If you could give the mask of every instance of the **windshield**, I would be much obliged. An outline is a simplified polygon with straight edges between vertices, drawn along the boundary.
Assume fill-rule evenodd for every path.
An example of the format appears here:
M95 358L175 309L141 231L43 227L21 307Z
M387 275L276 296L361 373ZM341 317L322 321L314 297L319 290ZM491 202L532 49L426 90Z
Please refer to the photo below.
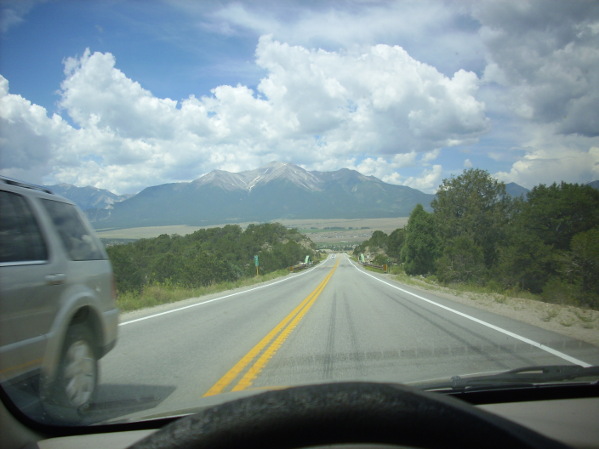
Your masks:
M0 166L2 202L0 228L0 380L3 391L24 413L45 423L87 425L179 415L241 395L305 384L350 381L409 383L434 390L596 382L599 350L599 7L592 1L352 1L346 2L26 1L0 1Z

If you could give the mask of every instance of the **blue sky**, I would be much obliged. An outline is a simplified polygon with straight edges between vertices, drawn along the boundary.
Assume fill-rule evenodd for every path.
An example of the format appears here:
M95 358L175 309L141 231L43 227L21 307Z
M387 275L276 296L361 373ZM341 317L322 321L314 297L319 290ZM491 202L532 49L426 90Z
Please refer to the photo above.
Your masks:
M433 193L443 179L470 167L483 168L505 182L516 182L529 188L540 183L592 181L599 178L599 6L592 0L424 1L165 1L117 0L77 1L0 0L0 173L38 183L90 185L120 193L134 193L149 185L193 180L214 169L237 171L252 169L275 160L295 163L309 170L328 171L346 167L396 183Z

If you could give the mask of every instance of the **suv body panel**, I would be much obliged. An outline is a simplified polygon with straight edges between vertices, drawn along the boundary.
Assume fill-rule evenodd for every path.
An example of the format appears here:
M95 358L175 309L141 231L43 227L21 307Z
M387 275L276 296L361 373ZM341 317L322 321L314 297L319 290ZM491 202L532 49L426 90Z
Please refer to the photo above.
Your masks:
M41 373L44 383L53 381L61 356L63 343L68 327L75 321L85 321L94 333L96 356L100 358L116 345L118 329L118 312L113 295L113 278L111 265L103 248L85 217L71 201L29 186L15 185L3 182L5 178L0 178L0 195L18 195L19 200L10 197L11 201L23 200L36 222L45 245L47 257L43 260L15 261L0 260L0 381L10 380L34 373ZM97 247L98 260L72 260L57 227L44 201L63 203L67 209L75 208L80 226L87 240Z

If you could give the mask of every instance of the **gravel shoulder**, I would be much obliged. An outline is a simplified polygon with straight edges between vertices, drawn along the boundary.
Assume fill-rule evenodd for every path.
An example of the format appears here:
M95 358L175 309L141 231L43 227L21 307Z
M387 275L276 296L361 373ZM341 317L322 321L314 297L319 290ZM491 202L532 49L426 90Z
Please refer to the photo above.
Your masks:
M566 305L553 304L525 298L509 297L499 294L460 292L445 287L433 285L416 278L412 278L412 285L419 287L451 300L489 311L573 338L586 342L599 347L599 311Z

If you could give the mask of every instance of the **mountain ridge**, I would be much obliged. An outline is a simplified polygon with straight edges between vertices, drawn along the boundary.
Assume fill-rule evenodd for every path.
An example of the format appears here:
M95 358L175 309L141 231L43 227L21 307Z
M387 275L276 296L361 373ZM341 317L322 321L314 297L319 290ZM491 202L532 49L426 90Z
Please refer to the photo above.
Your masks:
M136 195L116 204L109 210L96 209L86 211L96 228L171 225L179 224L198 225L255 221L260 222L289 218L375 218L407 216L416 204L421 203L428 211L434 196L406 186L388 184L373 176L366 176L354 170L343 169L332 172L310 172L294 164L279 162L273 162L257 169L234 173L218 170L210 172L191 182L166 184L148 187Z
M190 182L170 183L147 187L137 194L130 196L119 196L108 191L91 187L78 187L62 184L48 187L57 193L74 201L85 211L96 228L177 225L206 225L242 222L265 222L280 219L305 218L382 218L408 216L416 204L421 204L430 211L430 204L434 196L406 186L389 184L373 176L366 176L354 170L344 168L331 172L308 171L294 164L281 162L274 162L255 169L234 173L221 170L214 170ZM506 191L510 196L526 198L529 190L515 183L506 183ZM588 183L594 187L598 182Z
M222 186L228 190L233 190L237 189L250 191L256 186L262 184L267 184L272 181L283 178L303 187L307 190L321 190L320 181L317 177L310 172L292 164L280 162L273 162L257 169L234 173L221 170L214 170L191 182L198 186L209 184L217 184Z
M132 195L118 195L105 189L100 189L95 187L89 186L80 187L63 183L44 186L52 192L69 199L77 204L82 210L99 209L110 209L117 203L128 199Z

